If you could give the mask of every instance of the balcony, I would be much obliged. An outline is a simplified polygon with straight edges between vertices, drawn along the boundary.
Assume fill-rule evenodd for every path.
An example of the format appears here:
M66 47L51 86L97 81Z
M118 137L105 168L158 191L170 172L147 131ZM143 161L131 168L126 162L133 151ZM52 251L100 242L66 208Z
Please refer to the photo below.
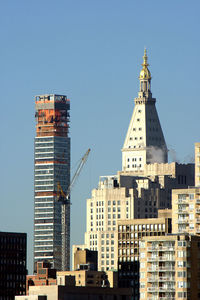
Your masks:
M172 292L170 293L175 292L175 286L173 287L169 287L165 286L167 287L164 286L163 287L159 287L159 292L163 292L167 293L165 292L169 293Z
M155 257L149 257L147 258L147 262L164 261L164 262L167 261L174 261L175 260L175 256L157 256Z
M200 209L196 209L196 213L199 214L200 214Z
M177 204L182 204L189 205L188 200L186 199L178 199L174 202Z
M147 251L150 252L156 252L160 249L157 247L157 248L147 247Z
M175 266L163 266L161 267L160 265L159 270L159 271L163 271L166 272L164 271L169 272L175 272Z
M184 208L182 209L180 209L176 211L176 213L181 214L189 214L188 211L188 209Z
M166 276L161 276L161 278L160 276L158 280L161 282L161 281L164 282L174 282L175 281L175 277L168 276L170 277Z
M147 258L147 262L151 262L158 261L158 256L156 257L149 257Z
M168 296L170 297L158 297L154 296L156 297L148 297L147 300L175 300L175 298L173 297Z
M188 218L184 218L186 219L180 219L175 223L178 224L188 224L189 222Z
M159 268L157 267L148 267L147 270L149 272L158 272L159 270Z
M156 276L150 276L152 277L148 277L147 282L151 282L149 283L156 282L154 283L161 282L173 282L175 281L175 277L169 276L160 276L162 277Z
M159 277L157 276L151 276L153 277L148 277L147 282L158 282Z
M158 293L159 291L159 287L158 286L156 287L148 287L147 290L149 292L154 292Z
M148 252L152 252L165 251L174 251L174 248L170 245L168 246L161 246L156 248L148 247L147 250Z

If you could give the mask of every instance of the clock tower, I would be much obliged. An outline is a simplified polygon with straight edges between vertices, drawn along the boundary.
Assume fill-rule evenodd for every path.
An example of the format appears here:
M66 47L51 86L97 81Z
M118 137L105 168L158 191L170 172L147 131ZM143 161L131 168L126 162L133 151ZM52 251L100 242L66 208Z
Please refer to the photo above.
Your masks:
M138 97L134 99L135 104L133 112L127 133L124 144L122 150L122 171L132 171L143 170L145 164L160 163L168 163L168 152L164 137L155 105L156 99L152 97L151 88L151 74L148 68L148 61L147 52L145 48L143 59L142 68L139 77L139 81L140 85L139 88Z

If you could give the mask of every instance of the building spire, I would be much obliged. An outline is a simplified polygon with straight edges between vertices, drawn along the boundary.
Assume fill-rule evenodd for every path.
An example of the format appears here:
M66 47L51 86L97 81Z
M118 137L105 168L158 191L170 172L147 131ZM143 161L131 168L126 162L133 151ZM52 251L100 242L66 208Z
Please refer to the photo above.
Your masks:
M145 79L146 80L150 80L151 78L151 74L148 68L149 64L148 63L147 51L145 47L144 52L143 61L142 65L143 67L140 73L139 79L141 80Z
M144 51L143 62L142 66L145 67L146 67L150 64L147 63L148 58L147 55L147 51L145 47Z

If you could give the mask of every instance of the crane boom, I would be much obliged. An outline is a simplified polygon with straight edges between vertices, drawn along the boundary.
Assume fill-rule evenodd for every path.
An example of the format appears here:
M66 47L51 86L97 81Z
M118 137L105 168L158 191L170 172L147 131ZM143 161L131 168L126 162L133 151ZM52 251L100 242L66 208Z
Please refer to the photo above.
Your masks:
M66 198L68 199L70 195L71 190L73 186L81 171L83 167L87 160L89 154L91 150L90 147L81 159L76 171L75 172L69 186L66 194Z
M57 195L57 199L61 204L61 229L62 243L61 256L62 271L64 271L67 269L66 260L66 256L68 251L70 251L70 193L74 184L80 173L86 161L91 150L90 147L81 159L79 164L73 176L69 186L67 190L66 195L63 191L61 186L59 182L58 181L57 190L58 188Z

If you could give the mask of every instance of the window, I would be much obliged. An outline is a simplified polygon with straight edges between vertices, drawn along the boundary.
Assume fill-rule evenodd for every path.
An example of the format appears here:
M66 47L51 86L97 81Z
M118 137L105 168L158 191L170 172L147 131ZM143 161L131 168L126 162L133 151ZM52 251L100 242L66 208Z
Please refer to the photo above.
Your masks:
M187 282L185 281L178 281L177 283L177 287L180 288L187 288Z
M183 268L181 267L186 267L186 261L178 261L177 264L177 266Z
M178 251L178 257L186 257L186 251Z
M184 271L182 272L178 272L178 277L186 277L186 272Z
M193 230L194 228L194 223L190 223L192 224L189 224L189 229Z
M194 199L194 194L189 194L189 199L192 200Z
M189 218L190 220L194 220L194 214L189 214Z
M140 258L145 258L145 252L140 252Z
M145 278L145 272L140 272L140 277L141 279Z
M194 204L189 204L189 210L193 210L194 208Z

